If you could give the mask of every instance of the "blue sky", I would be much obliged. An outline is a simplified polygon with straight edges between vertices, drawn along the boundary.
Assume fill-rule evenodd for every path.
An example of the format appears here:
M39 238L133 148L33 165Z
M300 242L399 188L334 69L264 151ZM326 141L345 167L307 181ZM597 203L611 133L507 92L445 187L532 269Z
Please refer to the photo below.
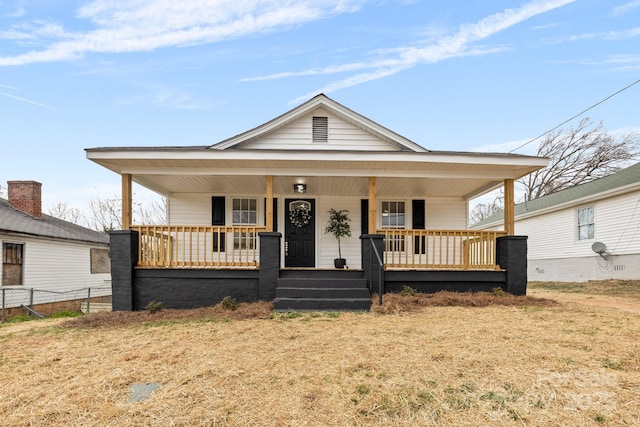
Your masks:
M0 1L0 186L13 179L33 179L42 182L44 208L61 201L80 208L91 198L119 195L120 177L85 159L84 148L106 146L209 145L255 127L320 92L431 150L482 151L507 151L551 128L616 91L640 79L640 0L518 0L514 1L450 0L210 0L187 1L131 0L38 0ZM640 131L640 83L586 113L612 132ZM533 144L518 152L529 154Z

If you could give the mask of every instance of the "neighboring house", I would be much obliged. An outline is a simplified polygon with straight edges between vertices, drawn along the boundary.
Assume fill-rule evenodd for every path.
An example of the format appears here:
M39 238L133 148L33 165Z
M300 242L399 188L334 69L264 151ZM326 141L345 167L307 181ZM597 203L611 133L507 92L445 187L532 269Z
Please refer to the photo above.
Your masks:
M8 181L8 200L0 199L0 242L2 249L2 262L0 266L3 309L23 306L35 306L88 297L88 288L94 288L91 297L111 295L110 283L109 240L107 235L41 213L41 184L34 181ZM50 311L41 307L44 312Z
M468 230L468 200L505 184L508 194L513 194L513 181L548 164L545 158L518 155L430 151L321 94L260 126L211 146L125 147L87 148L87 158L121 175L123 192L123 224L126 231L112 234L112 263L114 267L114 309L140 309L154 299L172 308L213 304L227 295L243 300L276 298L276 309L314 308L294 299L313 299L310 292L300 291L304 284L316 289L316 299L334 299L323 287L339 285L337 279L350 276L373 292L403 289L405 285L427 291L485 289L501 286L523 294L524 289L507 285L509 275L496 256L496 239L511 234L508 228L503 232L477 232ZM165 196L168 202L168 225L131 226L131 181ZM341 239L342 256L347 260L348 271L335 271L334 259L338 257L337 240L324 232L330 209L349 210L353 237ZM374 245L384 260L383 270L378 269Z
M640 279L640 162L632 166L605 177L520 204L515 207L515 234L528 235L528 279L534 281L581 281L605 279ZM474 229L502 228L502 219L499 213L473 226Z

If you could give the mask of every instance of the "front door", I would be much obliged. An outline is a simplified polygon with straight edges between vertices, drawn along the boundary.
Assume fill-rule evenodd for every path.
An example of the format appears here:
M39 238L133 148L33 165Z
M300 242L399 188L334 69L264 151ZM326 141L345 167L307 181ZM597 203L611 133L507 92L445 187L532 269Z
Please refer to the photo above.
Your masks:
M285 199L285 267L315 267L315 200L311 199Z

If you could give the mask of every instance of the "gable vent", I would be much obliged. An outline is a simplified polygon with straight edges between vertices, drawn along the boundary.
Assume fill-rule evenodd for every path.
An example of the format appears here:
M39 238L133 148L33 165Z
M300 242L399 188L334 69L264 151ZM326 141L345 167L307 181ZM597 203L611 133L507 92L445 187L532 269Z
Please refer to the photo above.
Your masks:
M312 139L313 143L328 143L328 117L320 117L314 116L312 119Z

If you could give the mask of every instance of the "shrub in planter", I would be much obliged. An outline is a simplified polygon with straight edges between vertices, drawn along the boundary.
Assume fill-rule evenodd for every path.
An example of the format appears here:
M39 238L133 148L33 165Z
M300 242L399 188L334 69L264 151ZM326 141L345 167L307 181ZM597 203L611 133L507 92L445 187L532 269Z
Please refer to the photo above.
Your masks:
M346 260L342 258L341 249L341 238L346 237L350 237L351 235L349 212L348 210L336 210L332 208L328 211L329 217L325 231L325 233L333 235L338 241L338 258L334 260L335 268L344 268L346 265Z

